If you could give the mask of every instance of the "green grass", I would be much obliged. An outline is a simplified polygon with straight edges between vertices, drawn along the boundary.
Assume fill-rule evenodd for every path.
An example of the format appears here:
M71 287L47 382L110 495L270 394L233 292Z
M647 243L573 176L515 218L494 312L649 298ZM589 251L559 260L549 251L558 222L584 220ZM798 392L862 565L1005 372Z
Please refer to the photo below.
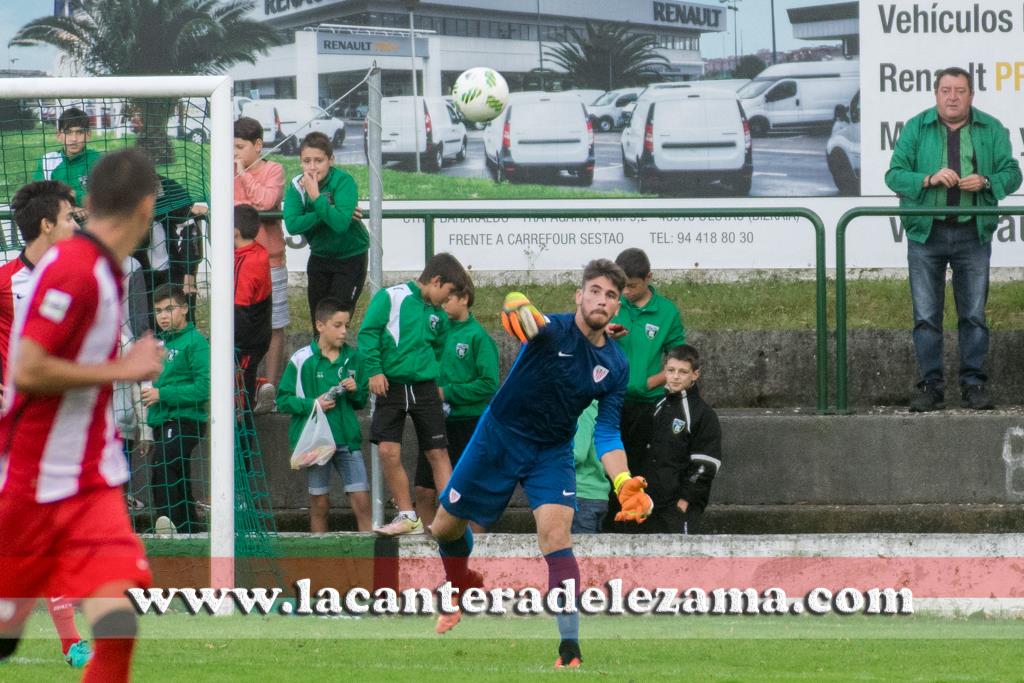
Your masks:
M901 617L588 617L581 625L584 668L576 672L555 672L551 667L556 655L556 632L552 618L466 618L450 635L433 636L432 621L425 617L346 619L278 617L191 617L175 614L144 618L133 670L134 681L247 681L302 682L324 680L441 682L462 681L518 681L544 676L573 676L573 680L636 681L1010 681L1022 680L1024 661L1020 620ZM0 681L70 681L79 679L59 658L58 644L45 612L34 616L14 660L0 666Z
M654 195L643 195L633 192L611 191L598 191L583 187L564 187L525 183L496 183L489 178L474 178L444 175L437 173L418 173L387 168L382 170L383 199L388 200L454 200L511 199L582 199L609 198L633 198ZM361 199L368 199L368 173L366 164L339 165L353 177L358 185ZM301 172L301 165L297 157L271 155L267 158L284 166L286 180Z
M815 287L813 282L788 280L768 275L763 281L738 283L708 283L681 281L655 283L658 291L675 302L679 308L687 330L813 330L815 319ZM906 280L865 280L848 283L848 320L850 329L909 329L913 326L909 286ZM544 311L554 312L570 310L576 285L568 284L521 285L509 284L500 286L478 286L473 313L491 332L500 329L499 312L506 292L521 289ZM987 313L992 330L1024 330L1024 282L998 282L991 285ZM308 307L304 288L293 287L290 294L291 323L288 332L303 333L310 331ZM956 316L951 289L947 286L945 321L946 329L956 330ZM834 284L829 284L828 317L830 328L835 322ZM369 300L365 290L356 309L355 324L357 328Z

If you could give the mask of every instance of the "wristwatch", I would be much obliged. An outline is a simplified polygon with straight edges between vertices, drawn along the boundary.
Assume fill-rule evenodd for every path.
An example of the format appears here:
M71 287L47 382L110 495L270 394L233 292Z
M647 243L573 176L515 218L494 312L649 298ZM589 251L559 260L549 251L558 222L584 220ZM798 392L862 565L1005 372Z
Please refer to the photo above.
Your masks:
M986 190L990 190L992 187L991 181L990 180L987 176L983 176L984 182L983 188Z

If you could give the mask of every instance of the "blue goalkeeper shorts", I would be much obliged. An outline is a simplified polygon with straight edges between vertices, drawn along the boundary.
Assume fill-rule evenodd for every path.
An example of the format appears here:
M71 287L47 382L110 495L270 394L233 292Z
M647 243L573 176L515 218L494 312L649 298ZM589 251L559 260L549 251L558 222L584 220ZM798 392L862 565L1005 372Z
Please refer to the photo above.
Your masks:
M440 495L440 502L448 512L459 518L473 521L484 527L492 526L507 506L517 484L522 486L532 510L544 504L559 504L575 509L576 499L575 471L571 440L562 444L554 445L532 442L504 428L487 411L481 418L475 431L458 462L447 485Z

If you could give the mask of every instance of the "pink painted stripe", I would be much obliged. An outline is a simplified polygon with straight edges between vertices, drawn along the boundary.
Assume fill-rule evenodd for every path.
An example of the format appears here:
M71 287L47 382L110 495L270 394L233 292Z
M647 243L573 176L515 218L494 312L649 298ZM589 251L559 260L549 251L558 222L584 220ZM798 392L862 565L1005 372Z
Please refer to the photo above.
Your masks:
M1024 598L1024 557L722 557L704 558L682 557L579 557L583 586L601 586L611 578L622 578L625 591L634 586L687 588L696 587L709 591L719 588L753 588L760 592L770 587L782 588L788 595L798 596L820 586L834 591L846 587L864 590L875 588L910 588L915 598ZM542 589L547 588L547 569L542 557L471 558L470 567L485 575L485 588L507 587L515 590L530 586ZM434 558L411 558L395 559L377 558L376 563L398 563L397 572L400 588L421 587L434 588L444 581L441 562Z

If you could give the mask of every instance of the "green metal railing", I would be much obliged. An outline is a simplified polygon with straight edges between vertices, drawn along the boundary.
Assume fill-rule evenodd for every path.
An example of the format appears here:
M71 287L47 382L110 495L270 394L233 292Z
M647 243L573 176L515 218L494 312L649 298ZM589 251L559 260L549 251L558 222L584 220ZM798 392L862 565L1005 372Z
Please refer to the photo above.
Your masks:
M855 218L867 216L881 217L938 216L946 216L951 212L949 207L907 209L895 207L856 207L845 212L838 221L836 231L836 397L835 405L836 412L848 412L847 320L846 269L846 231L849 223ZM956 215L973 216L989 216L1024 215L1024 207L957 207Z

